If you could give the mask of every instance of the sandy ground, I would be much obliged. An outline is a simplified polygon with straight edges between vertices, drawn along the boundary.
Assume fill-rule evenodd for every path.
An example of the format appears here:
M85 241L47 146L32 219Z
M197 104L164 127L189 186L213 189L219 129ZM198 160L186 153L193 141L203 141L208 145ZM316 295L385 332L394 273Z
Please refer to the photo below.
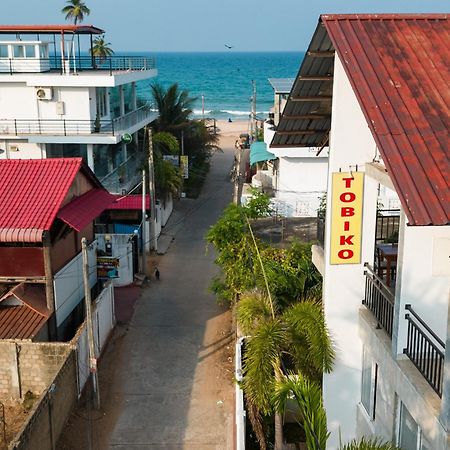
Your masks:
M100 390L102 399L101 411L92 410L87 392L71 416L58 446L58 450L110 449L196 449L232 449L234 396L233 391L233 339L230 312L217 306L213 297L207 290L210 278L216 270L212 264L214 257L211 251L205 256L204 232L231 199L231 184L228 177L234 154L234 144L240 133L247 133L247 122L218 121L217 125L220 130L220 146L224 152L214 155L210 174L199 200L186 199L180 203L181 213L185 218L168 253L162 256L152 257L148 264L152 267L157 264L161 271L161 280L158 285L152 280L149 287L144 288L136 307L136 313L130 322L117 326L99 365Z

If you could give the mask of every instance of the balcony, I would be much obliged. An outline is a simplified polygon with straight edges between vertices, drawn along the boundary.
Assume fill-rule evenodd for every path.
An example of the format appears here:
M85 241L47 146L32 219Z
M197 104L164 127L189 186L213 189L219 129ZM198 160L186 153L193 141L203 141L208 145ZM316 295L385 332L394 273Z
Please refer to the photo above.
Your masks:
M145 121L150 122L156 118L156 114L148 104L138 109L116 119L84 120L52 119L0 119L0 135L20 136L29 135L70 136L85 136L93 134L98 134L114 136L119 136L133 127Z
M46 58L38 58L34 57L28 58L0 58L0 73L18 74L19 73L29 73L58 72L62 74L76 73L86 71L101 71L112 75L115 73L135 71L145 71L155 69L156 65L155 59L151 57L137 56L112 56L101 58L94 58L90 56L76 56L71 59L63 59L58 55Z
M118 194L122 194L127 192L135 186L140 181L140 170L143 164L143 159L135 155L132 155L123 163L110 173L100 180L105 188L111 193Z
M393 290L377 275L375 270L367 263L363 265L365 266L364 274L366 278L365 287L365 295L363 303L373 314L377 321L377 328L383 328L392 339L393 320L394 314L394 304L395 298Z
M404 307L408 311L404 318L408 321L407 341L407 345L403 352L404 352L437 394L442 397L442 386L445 352L445 344L430 328L413 309L410 304Z

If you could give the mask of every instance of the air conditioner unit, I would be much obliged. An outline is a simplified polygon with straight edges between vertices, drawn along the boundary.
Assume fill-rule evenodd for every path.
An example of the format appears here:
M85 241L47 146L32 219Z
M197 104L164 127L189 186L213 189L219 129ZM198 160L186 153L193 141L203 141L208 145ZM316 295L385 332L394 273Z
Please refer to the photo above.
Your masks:
M50 87L39 87L37 88L36 89L36 95L37 99L42 100L51 100L53 96L53 89Z

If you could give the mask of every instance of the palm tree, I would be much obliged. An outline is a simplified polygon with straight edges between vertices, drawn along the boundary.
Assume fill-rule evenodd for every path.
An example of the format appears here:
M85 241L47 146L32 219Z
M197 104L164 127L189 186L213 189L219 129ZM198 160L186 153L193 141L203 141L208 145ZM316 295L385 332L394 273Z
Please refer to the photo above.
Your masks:
M273 397L274 408L279 412L284 412L287 402L293 396L298 407L299 415L299 424L304 428L308 450L326 450L326 442L330 434L327 429L326 413L323 405L321 389L319 384L312 382L301 375L290 374L276 384ZM361 440L354 440L340 447L340 450L400 450L390 442L384 442L377 438L371 439L362 438Z
M93 46L90 51L91 55L94 57L98 57L100 62L104 62L106 59L114 54L114 51L108 46L112 45L108 42L105 42L104 35L100 36L102 37L96 37L93 42Z
M168 131L170 132L178 129L187 127L192 111L193 105L196 99L189 96L188 91L180 91L177 82L166 89L160 84L155 83L151 87L153 96L159 113L159 117L155 123L155 127L156 131Z
M319 381L324 372L330 372L333 366L334 352L332 343L325 322L321 305L317 301L306 300L293 304L281 312L276 302L271 301L271 297L256 291L242 296L237 307L237 319L243 333L249 336L244 357L244 374L242 385L248 402L263 415L267 416L274 413L272 399L276 382L283 379L286 366L314 381ZM275 414L275 448L279 448L282 444L282 422L280 414ZM262 448L266 447L260 434L258 439ZM256 423L254 427L255 432L260 425Z
M60 11L64 14L66 14L65 19L68 20L73 20L75 25L79 22L83 21L85 16L87 16L90 14L90 10L82 0L67 0L67 5Z

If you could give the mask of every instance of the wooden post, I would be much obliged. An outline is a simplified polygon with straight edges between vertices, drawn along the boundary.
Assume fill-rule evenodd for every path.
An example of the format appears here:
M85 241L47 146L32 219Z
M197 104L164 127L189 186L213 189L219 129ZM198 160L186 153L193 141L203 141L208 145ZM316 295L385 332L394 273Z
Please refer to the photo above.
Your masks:
M51 311L55 311L55 302L53 284L53 277L51 260L50 247L51 243L50 240L50 236L48 232L45 232L43 236L43 251L45 278L46 300L47 308Z

